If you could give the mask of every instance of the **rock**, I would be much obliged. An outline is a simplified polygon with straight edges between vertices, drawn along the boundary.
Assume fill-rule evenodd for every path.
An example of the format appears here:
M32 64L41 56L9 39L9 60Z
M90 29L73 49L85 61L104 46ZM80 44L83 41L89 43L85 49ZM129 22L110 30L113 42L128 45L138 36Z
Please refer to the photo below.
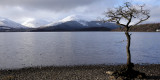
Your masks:
M120 77L118 77L117 80L124 80L124 78Z
M5 76L0 79L1 80L14 80L16 78L13 76Z
M109 76L109 80L124 80L124 78L123 77L119 77L117 78L114 76Z
M140 79L144 77L142 75L138 75L137 78Z
M115 72L112 71L107 71L106 74L111 75Z
M137 77L138 79L142 79L147 77L146 76L145 73L139 73Z
M115 76L109 76L109 80L117 80Z

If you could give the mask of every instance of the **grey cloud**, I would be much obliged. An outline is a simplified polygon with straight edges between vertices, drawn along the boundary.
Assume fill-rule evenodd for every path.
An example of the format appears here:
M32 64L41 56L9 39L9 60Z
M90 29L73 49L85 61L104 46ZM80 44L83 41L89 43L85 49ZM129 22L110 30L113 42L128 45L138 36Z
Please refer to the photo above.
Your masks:
M0 0L0 5L3 6L19 6L29 9L45 9L57 11L70 10L77 7L81 6L85 6L93 3L97 1L102 1L100 0Z
M149 17L151 18L147 21L151 23L156 23L160 21L159 17L160 19L160 6L153 6L149 8L151 17Z
M1 17L5 17L21 23L22 22L27 18L44 19L44 18L54 20L59 20L67 16L72 15L83 15L88 16L85 18L91 18L95 19L99 17L103 17L104 16L103 13L105 11L109 8L113 8L114 7L122 4L122 3L127 0L0 0L0 15ZM151 18L146 22L156 22L160 21L159 16L160 18L160 6L158 5L155 6L155 3L154 5L152 4L146 3L148 7L146 8L151 10ZM157 4L160 3L160 2L157 2Z

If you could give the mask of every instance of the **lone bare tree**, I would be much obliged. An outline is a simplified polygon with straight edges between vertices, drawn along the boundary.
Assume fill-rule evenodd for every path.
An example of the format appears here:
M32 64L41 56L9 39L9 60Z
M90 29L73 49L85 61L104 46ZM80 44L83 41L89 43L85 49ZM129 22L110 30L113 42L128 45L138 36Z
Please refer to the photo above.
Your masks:
M109 18L108 19L103 21L108 22L113 22L125 28L125 34L127 38L127 44L126 48L127 56L127 67L128 69L132 69L134 65L131 61L130 45L131 43L131 34L129 32L131 28L132 27L137 25L145 21L150 18L149 11L149 10L144 9L144 6L146 5L133 5L129 2L125 2L123 6L119 6L119 7L113 9L109 9L108 11L104 13L105 17Z

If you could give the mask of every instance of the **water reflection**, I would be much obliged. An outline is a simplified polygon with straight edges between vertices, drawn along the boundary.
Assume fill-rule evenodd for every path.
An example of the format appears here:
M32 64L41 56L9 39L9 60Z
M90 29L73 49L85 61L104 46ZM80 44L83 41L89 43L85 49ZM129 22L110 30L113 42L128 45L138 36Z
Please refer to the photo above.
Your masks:
M30 33L26 32L9 33L5 32L7 33L0 33L0 51L1 49L0 56L0 68L4 69L5 68L18 68L34 66L38 66L45 65L43 66L52 65L58 66L63 65L73 65L92 64L112 64L125 63L126 61L126 52L125 48L126 44L126 39L124 33L118 32L46 32L40 33L42 32ZM132 61L135 63L158 63L160 62L159 55L160 51L159 49L160 45L159 40L160 42L160 37L158 37L159 33L132 33L132 40L131 47Z

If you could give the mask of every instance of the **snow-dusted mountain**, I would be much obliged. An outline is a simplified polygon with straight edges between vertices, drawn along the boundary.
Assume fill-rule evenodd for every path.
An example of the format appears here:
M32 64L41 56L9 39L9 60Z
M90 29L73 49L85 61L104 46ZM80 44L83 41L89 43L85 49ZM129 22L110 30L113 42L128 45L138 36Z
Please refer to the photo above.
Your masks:
M119 26L115 24L111 23L105 23L101 21L94 21L84 20L83 16L79 16L71 15L73 16L69 16L63 19L56 22L51 23L45 26L39 28L36 30L45 31L71 31L82 30L89 29L87 30L92 29L94 28L95 29L99 28L98 29L102 28L104 29L106 28L107 30L112 29L118 28Z
M38 27L46 25L50 23L50 22L45 20L39 19L31 19L33 20L28 20L22 23L22 25L26 26L30 28L38 28Z
M10 20L9 19L0 17L0 29L17 29L28 28L20 24Z
M96 30L94 31L99 30L109 30L114 29L119 27L118 25L111 23L105 23L101 21L91 21L91 19L86 20L86 17L82 16L73 15L69 16L56 22L49 23L49 21L44 20L40 20L34 19L26 21L21 24L15 22L5 18L1 18L0 16L0 31L33 31L31 30L36 31L75 31Z
M85 26L87 26L86 22L89 20L86 20L84 16L76 15L70 15L72 16L68 16L65 18L56 22L53 22L45 26L54 26L64 23L71 21L75 21Z

